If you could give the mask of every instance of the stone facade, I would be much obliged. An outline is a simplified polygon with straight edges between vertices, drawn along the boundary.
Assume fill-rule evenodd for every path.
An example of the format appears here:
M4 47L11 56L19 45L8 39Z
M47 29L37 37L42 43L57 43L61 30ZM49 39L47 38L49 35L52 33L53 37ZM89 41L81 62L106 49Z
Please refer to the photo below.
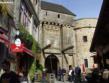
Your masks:
M73 18L76 16L70 15L69 15L61 13L51 11L47 10L41 10L40 13L40 20L42 21L53 22L62 24L67 25L72 25Z
M57 58L59 62L58 63L58 68L61 67L68 69L69 64L70 65L73 65L75 68L78 64L82 70L82 66L84 63L87 68L92 68L93 63L94 65L93 58L91 56L95 55L89 52L90 46L92 39L92 38L95 28L97 20L98 19L92 18L86 18L75 20L74 19L75 15L74 14L70 15L65 13L56 12L49 10L41 9L40 14L40 22L41 20L40 27L40 43L42 48L46 47L47 45L51 44L51 47L46 48L43 52L41 58L40 62L45 66L45 62L48 56L53 53ZM84 40L83 42L83 38L84 36ZM64 53L63 51L64 49ZM88 67L87 65L88 63Z
M74 14L71 15L63 13L56 12L48 10L41 9L40 14L40 22L41 20L40 29L40 39L41 47L43 48L50 44L51 44L51 47L48 48L44 50L44 54L42 54L41 59L40 63L41 61L41 65L42 63L45 67L45 61L49 55L53 53L57 58L58 60L59 61L57 66L59 67L57 68L62 67L68 69L68 66L73 64L72 58L73 60L72 56L68 56L71 55L73 55L73 48L69 49L71 50L66 51L63 53L62 54L62 50L67 48L71 46L73 46L73 36L72 38L73 32L72 33L73 29L73 26L72 28L73 20L75 16ZM45 60L43 56L43 55L45 55Z
M48 56L52 53L54 53L57 58L59 59L59 63L60 65L58 66L62 66L62 56L64 55L61 55L61 50L63 49L60 49L63 47L64 50L66 48L73 45L72 41L73 41L72 33L73 35L72 31L72 27L66 26L57 25L47 24L43 24L43 26L39 28L41 29L41 28L43 29L42 36L40 35L42 39L39 41L43 43L41 44L42 48L45 47L49 44L52 44L50 45L52 46L44 51L46 57L47 59L47 55ZM63 63L64 64L63 67L68 68L68 65L72 65L73 64L72 61L72 56L69 56L70 54L73 55L73 48L71 49L70 50L65 52L66 60L64 56ZM62 35L61 33L61 29L59 28L63 28L63 45L62 44L61 41L62 43L61 39ZM44 60L45 62L44 58L40 59L43 61L41 61L44 66ZM63 46L61 47L61 45Z
M76 65L77 65L81 66L82 69L82 66L84 63L86 67L87 68L92 68L94 63L93 58L90 56L96 55L90 52L90 47L92 40L92 39L94 32L96 26L97 20L96 18L82 18L84 19L79 19L74 21L74 24L75 28L74 26L75 38L75 42L76 42L74 47L76 48L76 56L77 60Z

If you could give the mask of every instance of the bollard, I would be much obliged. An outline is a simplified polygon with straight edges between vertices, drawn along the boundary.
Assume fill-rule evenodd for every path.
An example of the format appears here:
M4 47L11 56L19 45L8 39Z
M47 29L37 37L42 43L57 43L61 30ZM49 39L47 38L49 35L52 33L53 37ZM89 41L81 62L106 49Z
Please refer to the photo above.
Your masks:
M54 73L50 73L49 75L48 73L48 79L49 77L48 82L51 83L55 83L55 74Z

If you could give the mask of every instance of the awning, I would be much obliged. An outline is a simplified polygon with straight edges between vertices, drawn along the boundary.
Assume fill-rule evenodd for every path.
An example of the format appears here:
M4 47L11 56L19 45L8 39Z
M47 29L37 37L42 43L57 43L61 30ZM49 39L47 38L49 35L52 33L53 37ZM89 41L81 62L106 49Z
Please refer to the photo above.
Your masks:
M0 34L0 42L5 44L9 46L9 41L4 35Z
M24 50L24 52L31 56L34 56L33 52L29 49L25 47L23 48Z

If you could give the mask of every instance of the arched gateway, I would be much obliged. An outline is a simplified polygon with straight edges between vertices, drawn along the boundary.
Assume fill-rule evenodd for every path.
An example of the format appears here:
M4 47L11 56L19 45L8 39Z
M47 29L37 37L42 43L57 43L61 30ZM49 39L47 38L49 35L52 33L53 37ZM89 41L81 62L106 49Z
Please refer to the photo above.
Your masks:
M47 73L55 73L56 76L57 74L57 73L59 66L59 61L57 57L53 54L51 54L46 58L45 63L45 68L47 68Z

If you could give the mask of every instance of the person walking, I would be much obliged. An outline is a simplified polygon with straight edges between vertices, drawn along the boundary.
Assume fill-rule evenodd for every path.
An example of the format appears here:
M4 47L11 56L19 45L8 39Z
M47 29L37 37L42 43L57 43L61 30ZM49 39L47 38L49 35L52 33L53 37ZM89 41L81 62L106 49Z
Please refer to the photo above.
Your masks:
M66 71L64 67L62 70L62 80L64 83L65 79Z
M72 69L70 67L68 75L69 76L68 79L71 83L72 81Z
M81 69L78 65L75 69L75 81L74 79L75 83L81 83Z
M42 76L42 83L46 83L46 75L47 77L46 69L43 69Z
M59 67L57 78L58 78L58 81L61 81L62 73L62 69Z
M0 80L0 83L20 83L19 78L19 76L14 72L10 70L10 62L6 60L4 60L3 64L2 62L2 67L4 71L3 75L2 73Z
M74 83L74 79L75 77L74 72L74 68L72 66L72 74L71 72L72 76L72 83Z

